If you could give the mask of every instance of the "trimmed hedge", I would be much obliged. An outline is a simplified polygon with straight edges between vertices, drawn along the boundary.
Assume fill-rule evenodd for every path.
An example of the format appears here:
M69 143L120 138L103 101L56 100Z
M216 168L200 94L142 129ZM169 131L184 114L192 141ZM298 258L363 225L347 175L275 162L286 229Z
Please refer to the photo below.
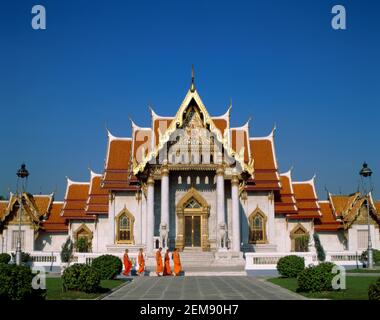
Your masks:
M0 300L41 300L45 298L46 294L46 290L34 290L32 287L32 281L34 276L30 268L24 265L18 266L14 264L6 264L2 263L0 266Z
M8 264L11 260L11 255L7 254L8 253L4 253L0 254L0 263Z
M303 257L301 257L294 255L291 255L280 258L277 264L277 269L281 276L289 278L296 278L305 267L305 262Z
M378 278L377 281L369 286L368 294L369 300L375 300L380 301L380 278Z
M298 286L297 291L304 292L314 292L329 291L333 290L332 285L332 281L335 275L331 272L335 264L328 262L324 262L316 266L312 266L308 267L301 272L298 277Z
M85 264L75 264L65 269L65 270L62 276L63 289L66 290L80 291L84 292L89 293L97 292L99 288L100 282L100 275L97 270L92 267Z
M111 255L103 255L98 257L93 260L91 266L98 271L102 280L114 279L117 275L121 273L122 269L122 262L118 257Z

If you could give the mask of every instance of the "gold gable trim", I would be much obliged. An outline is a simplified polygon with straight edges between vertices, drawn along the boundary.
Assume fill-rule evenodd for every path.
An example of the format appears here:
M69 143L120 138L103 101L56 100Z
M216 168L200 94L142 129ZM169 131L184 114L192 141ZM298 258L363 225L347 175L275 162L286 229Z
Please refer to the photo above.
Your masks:
M133 174L135 175L144 170L147 163L158 156L159 152L169 140L171 135L176 131L177 125L182 128L183 122L183 113L189 105L193 98L204 116L203 123L204 125L209 124L210 130L215 135L217 139L224 147L230 157L234 156L237 162L241 165L242 169L252 175L254 174L253 159L247 164L244 160L244 152L237 153L230 145L229 136L229 128L222 134L215 124L205 107L197 91L188 90L186 95L177 112L175 117L165 132L159 135L159 142L150 153L143 157L142 161L138 164L134 159L133 164Z

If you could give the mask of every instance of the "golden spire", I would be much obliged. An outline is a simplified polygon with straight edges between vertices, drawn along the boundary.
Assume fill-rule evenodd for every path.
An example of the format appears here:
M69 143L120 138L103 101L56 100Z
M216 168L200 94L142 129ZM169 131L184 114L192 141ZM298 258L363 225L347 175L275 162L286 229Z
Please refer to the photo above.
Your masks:
M192 65L192 79L190 91L193 92L195 91L194 76L194 65Z

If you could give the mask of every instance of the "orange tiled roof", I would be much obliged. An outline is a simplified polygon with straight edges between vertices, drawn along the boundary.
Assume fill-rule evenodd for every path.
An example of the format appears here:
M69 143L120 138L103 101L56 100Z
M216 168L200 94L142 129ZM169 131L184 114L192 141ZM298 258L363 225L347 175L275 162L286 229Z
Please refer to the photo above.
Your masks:
M62 216L67 219L93 219L95 218L86 214L85 209L88 197L89 189L90 186L89 183L83 183L73 182L68 179L68 183L64 203L62 210Z
M228 123L226 119L220 118L210 118L214 121L213 122L217 129L218 128L222 135L223 136L225 131L228 127Z
M4 200L0 201L0 221L2 220L3 216L4 216L6 211L8 207L9 202L5 200L3 201Z
M131 176L131 159L132 139L128 138L117 138L109 134L109 138L108 146L107 155L103 177L102 183L101 187L110 190L126 190L131 189L133 190L137 188L131 185L130 182L137 179L133 176Z
M152 147L151 143L152 139L152 132L150 128L136 128L133 132L133 143L132 141L133 149L133 153L132 155L134 160L138 163L142 162L143 157L146 157L148 153L152 151Z
M68 231L68 227L66 223L66 219L65 218L61 216L61 211L63 207L64 203L62 202L53 202L47 219L42 223L43 229L47 232L66 232Z
M275 214L293 214L297 213L297 208L296 201L294 193L292 186L291 175L290 170L288 173L282 174L280 176L281 183L281 187L280 191L276 191L275 196Z
M341 222L336 220L336 218L332 209L330 201L319 201L319 205L321 210L322 215L323 216L315 220L315 226L314 224L315 231L338 231L338 230L343 228L343 226Z
M332 206L332 208L336 216L344 215L351 209L355 202L360 196L359 192L349 195L335 195L329 194L329 196Z
M380 217L380 201L375 201L374 204L375 208L377 212L377 216L378 214Z
M295 196L298 209L298 213L293 215L286 216L290 219L301 219L318 218L322 216L318 202L314 186L313 180L305 182L293 182L293 188Z
M32 195L32 198L37 209L38 209L40 216L47 214L49 212L51 204L53 200L53 195Z
M236 128L232 128L231 131L231 142L232 142L231 146L234 151L239 154L243 147L244 149L244 161L245 163L249 163L249 153L250 149L249 140L249 136L247 130L243 128L244 129Z
M91 173L91 182L89 194L87 202L86 209L85 207L86 214L108 214L108 190L101 187L102 176Z
M276 162L273 141L272 137L267 138L256 138L250 140L250 147L251 157L254 161L254 179L248 179L247 190L280 190L281 186L281 182L278 173L277 163Z
M159 143L159 140L160 134L164 134L167 129L170 125L174 118L164 117L162 118L156 118L153 123L154 139L155 145L156 147Z

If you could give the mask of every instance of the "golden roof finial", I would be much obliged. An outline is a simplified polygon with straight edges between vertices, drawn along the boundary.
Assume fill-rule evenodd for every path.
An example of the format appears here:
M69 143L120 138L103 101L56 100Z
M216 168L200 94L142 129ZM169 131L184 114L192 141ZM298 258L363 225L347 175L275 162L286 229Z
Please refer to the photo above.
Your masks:
M195 91L194 76L194 65L192 65L192 81L190 91L193 92Z

